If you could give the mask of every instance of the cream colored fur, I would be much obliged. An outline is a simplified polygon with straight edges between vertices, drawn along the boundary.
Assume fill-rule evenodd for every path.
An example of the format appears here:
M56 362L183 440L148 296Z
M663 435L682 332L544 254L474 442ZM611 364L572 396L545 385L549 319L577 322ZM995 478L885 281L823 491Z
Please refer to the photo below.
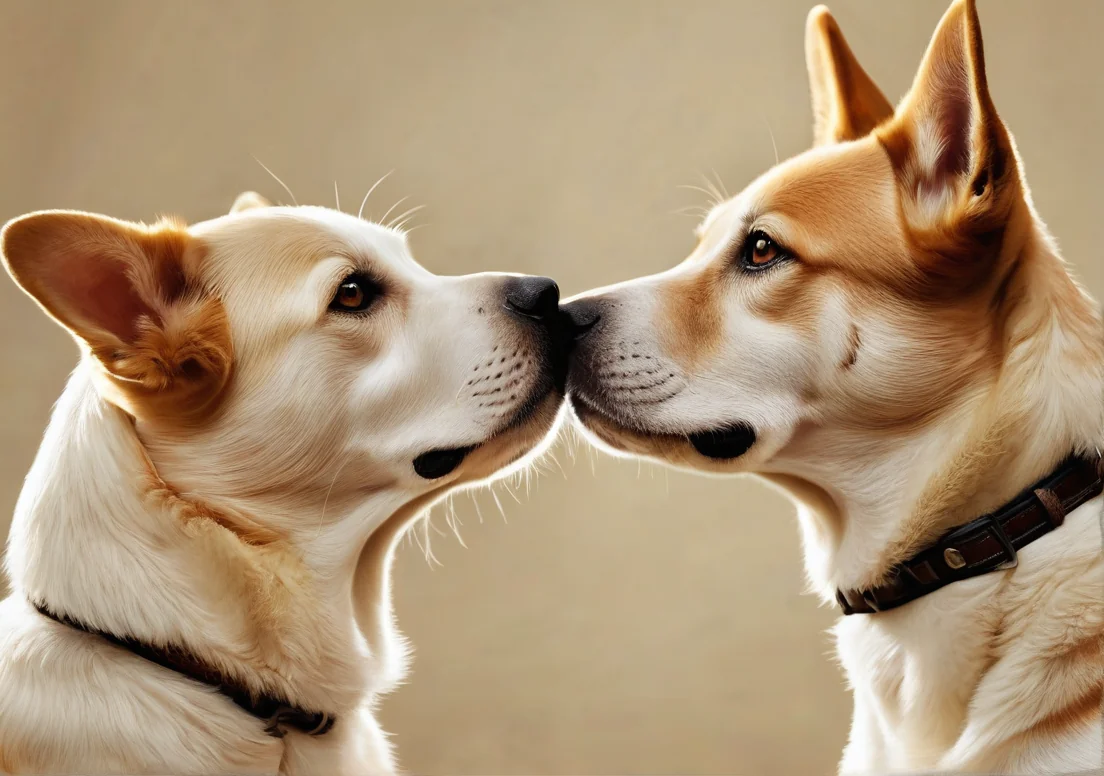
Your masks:
M910 94L895 111L862 70L824 7L810 14L807 46L817 120L817 147L775 167L729 201L718 203L699 231L700 245L686 261L668 272L589 292L565 306L575 317L599 319L574 352L569 390L575 414L596 442L614 452L653 457L681 467L717 473L754 473L796 502L811 589L831 606L836 589L869 587L945 530L998 507L1073 453L1096 454L1104 442L1104 336L1099 308L1077 285L1032 204L1015 149L989 98L974 3L958 0L945 15ZM1099 495L1070 514L1063 526L1020 551L1019 567L956 583L890 612L843 617L834 630L839 658L854 693L855 717L840 768L843 773L935 772L1101 772L1104 684L1104 564L1100 532L1104 501ZM733 459L708 458L689 442L695 434L740 422L755 428L755 444ZM769 235L787 258L762 271L746 265L756 230Z
M4 232L5 260L14 276L81 344L82 360L65 388L18 503L6 556L13 594L0 604L0 772L22 774L389 774L397 771L390 745L374 716L375 703L404 676L407 651L392 622L388 581L392 549L415 517L448 490L489 477L533 452L552 426L560 403L543 358L546 346L534 325L503 310L504 275L436 277L413 262L403 233L322 208L274 208L252 195L240 198L233 214L201 224L153 230L82 214L53 213L16 220ZM317 738L291 730L283 739L264 734L264 724L212 689L37 613L31 599L107 632L185 648L250 687L338 717L332 732ZM150 312L136 332L115 336L112 315L128 303L117 272L100 291L120 299L95 326L96 307L49 268L75 255L69 274L123 261ZM340 281L354 271L369 273L383 288L379 301L361 316L327 309ZM416 476L410 461L424 451L478 444L457 470L433 481ZM193 382L218 394L195 404L200 412L159 401L166 392L194 398ZM166 341L150 361L133 345L134 337L165 330ZM152 256L187 276L182 296L169 294L173 273L143 270ZM482 388L509 386L499 407L484 407L472 376L485 377ZM230 378L206 379L232 351ZM177 354L207 353L207 361L173 364ZM509 358L510 378L494 377Z

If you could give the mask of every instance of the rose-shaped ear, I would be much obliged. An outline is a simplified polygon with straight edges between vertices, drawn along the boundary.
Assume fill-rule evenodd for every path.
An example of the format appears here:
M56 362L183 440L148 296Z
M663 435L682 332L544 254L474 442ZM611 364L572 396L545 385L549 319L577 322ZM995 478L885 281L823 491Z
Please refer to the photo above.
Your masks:
M183 225L169 222L148 226L80 212L46 211L23 216L8 223L0 234L0 248L5 266L17 283L53 318L68 330L101 367L99 384L107 398L139 418L196 421L228 382L232 358L228 324L220 301L204 291L198 281L198 266L204 251Z

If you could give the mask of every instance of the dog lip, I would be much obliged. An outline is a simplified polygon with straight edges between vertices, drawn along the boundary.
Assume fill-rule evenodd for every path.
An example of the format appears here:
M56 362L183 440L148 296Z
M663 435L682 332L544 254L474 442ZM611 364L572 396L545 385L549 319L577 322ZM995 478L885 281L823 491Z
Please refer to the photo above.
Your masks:
M431 480L438 479L451 473L462 463L464 459L476 446L472 445L463 447L435 449L421 454L413 460L414 471L422 478Z
M744 422L738 422L721 427L704 431L691 433L687 437L693 447L703 456L717 460L728 460L740 457L752 447L756 440L755 430L751 425Z
M548 397L558 393L549 387L535 391L523 404L521 408L507 423L496 429L484 440L475 444L448 448L436 448L423 453L414 458L413 467L416 474L424 479L431 480L439 479L455 471L470 453L499 436L522 426L534 417L538 409ZM524 449L515 457L520 457L525 453Z
M714 460L732 460L746 453L754 444L757 438L754 428L746 422L737 422L707 430L682 434L665 431L650 430L637 425L626 424L604 409L597 403L579 391L572 391L569 395L569 403L576 416L585 426L589 425L587 416L599 418L605 423L627 433L659 440L688 443L701 455Z

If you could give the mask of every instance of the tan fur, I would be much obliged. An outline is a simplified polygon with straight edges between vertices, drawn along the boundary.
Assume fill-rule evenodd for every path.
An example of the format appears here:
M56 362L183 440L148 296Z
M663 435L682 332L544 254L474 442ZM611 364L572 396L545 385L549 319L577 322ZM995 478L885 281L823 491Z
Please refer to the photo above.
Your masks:
M940 22L909 95L891 112L822 6L810 13L806 46L814 103L816 148L778 165L706 217L696 252L670 271L585 294L603 318L577 347L570 386L574 413L597 441L616 450L708 472L753 472L787 493L798 507L811 588L830 603L837 588L863 588L883 582L893 567L946 530L999 507L1071 453L1096 454L1104 445L1104 342L1100 309L1075 282L1032 205L1014 144L990 98L975 3L956 0ZM1099 496L1067 517L1065 525L1021 551L1018 568L957 583L890 612L844 618L835 629L840 658L855 693L855 716L841 771L874 773L927 771L1066 772L1102 767L1100 690L1104 685L1104 568L1099 521L1104 502ZM670 391L625 386L602 376L624 340L669 372ZM690 440L738 422L756 431L753 446L731 458L706 458ZM793 258L758 272L741 266L739 250L754 229L765 232ZM710 347L677 341L704 328L694 324L705 299Z

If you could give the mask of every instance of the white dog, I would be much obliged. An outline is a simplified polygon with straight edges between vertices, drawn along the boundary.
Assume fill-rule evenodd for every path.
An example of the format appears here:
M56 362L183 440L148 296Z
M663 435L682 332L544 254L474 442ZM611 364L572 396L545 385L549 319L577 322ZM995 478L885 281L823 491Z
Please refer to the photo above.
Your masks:
M402 677L405 651L391 623L388 582L392 547L413 518L448 490L492 475L530 453L549 433L561 404L566 338L558 317L558 288L548 279L486 274L440 278L414 263L403 233L323 208L271 208L255 195L243 195L230 215L189 227L169 222L149 227L71 211L36 213L14 220L2 230L3 261L18 284L75 337L83 355L59 402L18 504L6 561L14 592L0 606L0 773L380 774L394 771L388 744L372 716L373 700Z
M1074 282L1031 202L1015 147L989 96L975 4L958 0L942 18L910 94L894 109L858 64L826 9L814 9L807 28L807 55L813 90L817 147L770 170L737 196L716 206L700 228L698 248L676 269L587 294L563 308L587 333L574 352L568 387L573 410L595 440L614 449L709 472L752 472L785 491L798 504L809 579L826 602L839 602L847 615L836 628L839 656L854 691L855 711L843 772L931 771L1070 772L1101 769L1104 668L1104 561L1101 554L1100 446L1104 435L1104 334L1097 305Z

